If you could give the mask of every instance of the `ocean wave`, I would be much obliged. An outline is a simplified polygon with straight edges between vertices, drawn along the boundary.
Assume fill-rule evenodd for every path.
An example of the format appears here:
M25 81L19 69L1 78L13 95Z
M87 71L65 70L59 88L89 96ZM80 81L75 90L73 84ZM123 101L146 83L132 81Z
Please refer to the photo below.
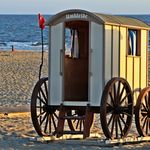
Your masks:
M33 46L41 46L43 44L40 42L34 42L30 45ZM44 43L44 45L48 45L48 43Z
M13 41L9 42L0 42L0 49L7 50L8 50L12 49L12 45L14 49L23 50L40 50L41 48L41 43L39 42L22 42L18 41L20 42ZM48 47L48 44L44 43L44 47L47 51Z
M0 46L7 46L7 43L3 42L0 42Z

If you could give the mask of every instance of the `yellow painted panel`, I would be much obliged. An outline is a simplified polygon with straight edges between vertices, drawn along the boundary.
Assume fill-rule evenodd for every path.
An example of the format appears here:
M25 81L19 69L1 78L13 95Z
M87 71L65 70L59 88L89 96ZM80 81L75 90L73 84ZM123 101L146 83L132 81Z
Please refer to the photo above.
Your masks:
M133 88L133 57L127 57L127 80L129 83L131 87L132 90Z
M119 72L120 68L119 67L119 62L120 64L119 59L120 61L119 54L119 27L117 26L113 26L113 38L112 36L113 40L112 38L113 43L112 47L113 45L112 58L112 77L118 77L120 73Z
M146 50L147 46L147 38L146 40L147 36L147 31L145 30L141 30L141 88L143 88L147 86L147 79L146 75L147 67L147 58L146 54L147 48Z
M134 89L139 88L140 84L139 85L140 81L140 57L136 57L132 58L134 59Z
M126 33L127 35L126 28L125 27L120 27L120 77L126 78L126 48L127 36Z

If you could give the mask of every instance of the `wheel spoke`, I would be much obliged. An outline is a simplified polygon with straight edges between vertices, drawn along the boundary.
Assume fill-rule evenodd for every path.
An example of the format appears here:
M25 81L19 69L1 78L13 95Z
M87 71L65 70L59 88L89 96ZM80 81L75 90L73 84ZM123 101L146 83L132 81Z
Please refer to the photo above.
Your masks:
M147 116L146 114L144 117L143 115L141 121L143 121Z
M52 127L51 126L52 122L51 121L52 115L50 113L49 118L49 134L52 133Z
M128 126L120 114L119 113L119 117L126 127L128 127Z
M54 127L55 131L56 131L57 128L54 117L52 114L51 116Z
M120 80L118 84L117 95L117 103L119 99L120 89Z
M114 116L114 114L112 114L109 120L107 126L108 124L108 128Z
M132 117L132 114L128 113L131 112L130 108L125 108L123 112L122 113L128 116Z
M44 84L46 95L46 100L48 100L48 90L46 82L44 82Z
M114 109L111 105L107 103L108 105L106 111L107 115L111 113Z
M41 92L43 97L45 101L46 103L47 101L47 97L46 99L45 93L44 93L42 88L40 88L40 92Z
M80 122L80 132L82 129L82 119Z
M115 117L117 116L114 116L113 119L111 130L111 136L113 136L114 127L115 123Z
M124 101L130 94L131 93L127 93L125 97L120 101L120 106Z
M123 134L123 132L121 124L119 117L118 118L118 122L121 133L121 137Z
M113 101L117 103L116 98L117 98L116 91L116 85L114 83L113 88L114 99L115 100Z
M118 138L118 121L117 123L118 117L116 115L115 120L115 124L116 128L115 126L116 130L116 138Z
M143 102L142 105L143 106L145 111L148 111L145 105L144 104Z
M147 116L146 115L142 128L143 130L146 124Z
M115 105L113 97L111 92L109 92L110 98L113 105L114 106Z
M146 134L148 134L149 124L148 119L147 117L146 126Z
M125 89L125 86L123 86L123 87L120 94L118 98L118 102L120 102L121 99Z
M40 127L42 125L47 116L47 113L46 113L40 123Z
M41 102L46 105L47 105L47 103L43 101L41 97L37 96L37 97L40 101Z
M46 133L48 124L48 116L47 116L45 125L44 132L45 133Z
M77 120L76 129L78 129L79 123L81 121Z
M148 107L150 110L150 90L148 93Z
M147 93L145 96L145 101L146 107L148 110L148 102Z
M37 114L37 118L38 118L44 114L45 112L46 114L45 110L44 112L41 112L38 116Z
M53 115L58 119L58 117L56 113L54 111Z

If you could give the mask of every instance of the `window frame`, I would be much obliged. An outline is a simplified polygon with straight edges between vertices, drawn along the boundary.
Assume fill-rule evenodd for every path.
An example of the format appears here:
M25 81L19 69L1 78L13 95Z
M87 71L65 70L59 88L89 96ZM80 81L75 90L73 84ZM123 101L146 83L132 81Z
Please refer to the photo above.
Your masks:
M140 57L141 55L141 30L140 29L132 28L127 28L127 56L136 57ZM135 55L131 54L129 54L129 30L137 31L136 32L136 54Z

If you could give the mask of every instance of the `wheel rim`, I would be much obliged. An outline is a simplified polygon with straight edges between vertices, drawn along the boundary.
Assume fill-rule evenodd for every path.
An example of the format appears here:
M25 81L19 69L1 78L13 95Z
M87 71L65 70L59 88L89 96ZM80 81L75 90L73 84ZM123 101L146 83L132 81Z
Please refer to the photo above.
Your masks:
M143 89L140 94L137 100L136 106L135 109L135 119L137 130L141 137L142 136L149 136L150 134L150 87L147 87Z
M126 136L130 128L132 122L133 112L133 99L131 89L128 83L125 79L121 78L112 78L107 84L104 89L101 102L101 107L100 111L101 121L102 128L104 133L107 138L111 138L114 139L118 138L122 138Z
M58 119L58 110L54 107L49 106L48 103L48 78L43 78L39 80L35 86L32 94L31 103L31 116L33 124L34 127L36 131L40 136L44 136L55 135L56 133L56 127Z

